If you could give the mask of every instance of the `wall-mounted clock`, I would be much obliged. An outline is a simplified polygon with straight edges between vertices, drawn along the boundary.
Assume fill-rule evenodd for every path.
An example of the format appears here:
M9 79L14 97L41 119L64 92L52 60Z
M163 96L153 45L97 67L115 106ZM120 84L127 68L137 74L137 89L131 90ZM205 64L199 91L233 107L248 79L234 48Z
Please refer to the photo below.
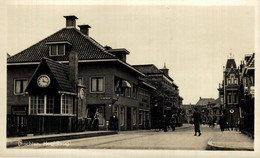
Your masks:
M48 87L49 86L51 81L49 77L50 76L44 75L40 75L37 80L37 83L39 87Z

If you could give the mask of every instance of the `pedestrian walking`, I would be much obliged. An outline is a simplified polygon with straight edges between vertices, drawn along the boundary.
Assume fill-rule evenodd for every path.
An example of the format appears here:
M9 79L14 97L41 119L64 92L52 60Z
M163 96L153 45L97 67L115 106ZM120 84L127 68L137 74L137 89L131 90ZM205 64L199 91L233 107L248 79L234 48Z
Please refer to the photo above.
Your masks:
M219 122L220 128L222 132L224 131L226 123L226 117L223 112L222 110L221 115L219 119Z
M209 129L211 126L211 118L209 121Z
M199 113L197 108L194 108L195 111L194 112L192 118L193 116L194 124L194 129L195 133L194 136L198 135L197 134L197 132L199 137L201 135L200 128L200 120L201 118L200 113Z
M162 124L162 125L164 132L167 132L168 130L168 121L166 115L163 115Z
M172 115L170 122L172 130L173 131L175 131L175 128L176 120L174 115Z
M110 117L110 121L108 122L110 122L109 127L110 130L118 130L118 119L116 115L116 113L112 113L114 114Z

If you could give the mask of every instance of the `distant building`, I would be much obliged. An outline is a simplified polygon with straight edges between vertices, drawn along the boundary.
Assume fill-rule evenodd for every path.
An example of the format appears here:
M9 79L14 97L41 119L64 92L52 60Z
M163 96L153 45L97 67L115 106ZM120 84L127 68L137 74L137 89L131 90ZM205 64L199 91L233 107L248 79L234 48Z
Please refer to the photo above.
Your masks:
M209 119L208 114L208 106L212 104L214 101L215 103L215 99L213 98L203 98L201 96L196 104L196 108L197 106L199 110L201 113L201 119L202 123L208 123L209 120L207 119Z
M183 113L182 117L183 123L192 123L192 118L194 110L194 106L195 107L197 106L194 104L183 104L182 107L182 115Z
M151 117L152 127L155 126L156 122L160 116L161 118L162 116L163 115L167 115L165 116L170 117L174 114L176 118L176 122L178 126L182 125L181 107L183 98L179 96L179 91L178 87L174 82L174 81L169 75L169 69L164 65L163 69L158 69L155 65L151 64L146 64L148 65L133 65L134 68L145 74L145 77L141 77L142 79L143 80L155 86L156 90L152 92L151 98L152 97L151 103L152 101L151 108Z
M234 59L232 58L231 58L227 60L226 67L224 67L223 76L223 80L222 84L219 89L220 98L223 99L223 108L225 111L227 122L227 127L230 128L237 127L239 119L242 117L242 111L241 106L239 103L239 93L240 81L240 77L239 70Z

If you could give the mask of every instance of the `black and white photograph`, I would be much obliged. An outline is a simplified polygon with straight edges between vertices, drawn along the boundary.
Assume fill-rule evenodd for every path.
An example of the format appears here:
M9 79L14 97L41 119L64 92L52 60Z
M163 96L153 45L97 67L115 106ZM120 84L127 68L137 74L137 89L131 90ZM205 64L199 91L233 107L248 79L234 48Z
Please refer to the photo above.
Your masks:
M4 149L0 157L150 157L259 157L259 108L256 103L259 99L256 67L259 67L258 61L259 41L259 2L254 0L222 1L163 1L156 0L136 1L39 1L33 0L15 1L4 1L2 20L4 48L1 54L2 90L1 133L4 140L1 145Z

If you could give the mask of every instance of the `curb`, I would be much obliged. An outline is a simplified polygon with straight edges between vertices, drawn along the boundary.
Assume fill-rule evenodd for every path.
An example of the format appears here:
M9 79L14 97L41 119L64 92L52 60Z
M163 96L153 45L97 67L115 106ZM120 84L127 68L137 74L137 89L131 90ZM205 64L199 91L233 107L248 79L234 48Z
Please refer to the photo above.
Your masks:
M254 149L250 148L245 148L241 147L237 148L239 147L230 147L218 145L214 144L212 140L213 138L214 137L210 138L207 144L206 150L237 150L242 151L240 150L245 151L254 151Z
M21 144L26 144L39 143L50 142L66 140L74 139L85 138L92 137L103 136L117 134L119 133L115 131L110 131L108 132L104 132L90 133L74 134L68 135L52 136L48 136L40 138L27 138L13 141L7 142L7 148L19 146Z

